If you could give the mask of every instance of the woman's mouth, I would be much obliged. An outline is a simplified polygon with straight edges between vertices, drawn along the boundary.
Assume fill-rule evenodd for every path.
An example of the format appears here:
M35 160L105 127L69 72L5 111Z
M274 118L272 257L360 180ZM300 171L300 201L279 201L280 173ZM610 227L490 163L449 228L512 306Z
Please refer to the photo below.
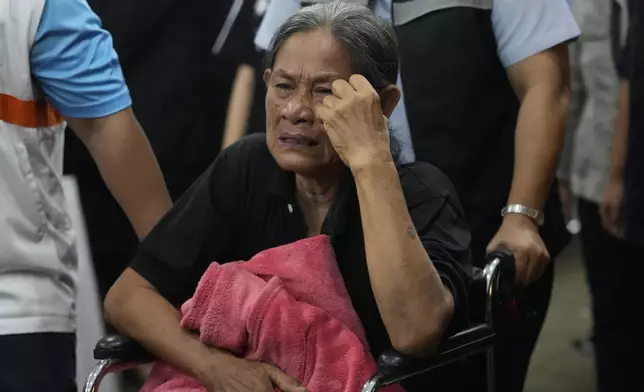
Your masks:
M288 147L315 147L319 145L318 141L311 137L303 135L283 135L278 137L278 143L283 146Z

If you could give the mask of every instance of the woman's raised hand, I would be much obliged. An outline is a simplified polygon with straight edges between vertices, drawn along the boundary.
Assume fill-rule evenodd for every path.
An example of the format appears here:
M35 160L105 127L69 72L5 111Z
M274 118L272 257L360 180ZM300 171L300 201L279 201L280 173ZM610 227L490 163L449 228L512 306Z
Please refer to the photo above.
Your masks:
M201 380L202 384L206 387L209 392L275 392L276 388L282 392L306 392L306 389L294 378L288 375L275 366L265 363L252 361L230 355L223 361L220 360L212 366L213 371Z
M316 107L316 115L322 122L330 140L336 151L345 164L351 168L369 164L375 162L380 163L393 161L389 144L389 133L387 123L387 118L383 115L379 95L363 75L352 75L348 82L341 79L335 80L332 85L333 95L326 96L321 105Z

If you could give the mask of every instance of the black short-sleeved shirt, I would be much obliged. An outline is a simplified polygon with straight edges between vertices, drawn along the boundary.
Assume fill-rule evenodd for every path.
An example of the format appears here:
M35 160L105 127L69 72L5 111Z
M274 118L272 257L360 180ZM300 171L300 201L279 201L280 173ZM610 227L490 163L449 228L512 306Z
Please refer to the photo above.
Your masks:
M175 305L179 305L193 295L199 279L212 261L221 263L248 259L263 250L293 242L305 237L307 232L301 212L298 208L294 192L294 174L281 169L268 150L264 134L254 134L244 138L221 153L214 163L186 193L141 244L131 267L151 283L161 295ZM469 249L470 233L451 183L437 168L425 163L412 163L399 168L400 180L411 215L419 236L435 267L455 296L456 310L452 326L461 329L468 318L466 286L470 260ZM338 264L354 306L364 326L374 355L378 355L391 345L372 293L366 260L357 195L351 173L347 170L336 198L323 225L322 233L330 235Z

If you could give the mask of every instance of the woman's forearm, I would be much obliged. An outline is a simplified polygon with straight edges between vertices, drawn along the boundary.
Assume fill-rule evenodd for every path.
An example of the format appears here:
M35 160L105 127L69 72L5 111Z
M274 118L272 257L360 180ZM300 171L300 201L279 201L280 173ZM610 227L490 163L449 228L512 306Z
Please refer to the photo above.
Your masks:
M439 341L450 320L454 305L451 293L444 286L417 234L407 208L396 168L393 163L367 165L353 170L360 206L368 268L373 291L381 315L393 345L397 350L409 355L423 355L429 353Z
M178 369L200 380L204 380L208 374L213 372L214 364L218 359L225 360L226 353L216 349L207 347L200 342L198 336L180 328L180 313L169 303L144 279L133 270L127 269L115 284L108 294L105 303L105 309L107 320L121 332L134 339L152 353Z

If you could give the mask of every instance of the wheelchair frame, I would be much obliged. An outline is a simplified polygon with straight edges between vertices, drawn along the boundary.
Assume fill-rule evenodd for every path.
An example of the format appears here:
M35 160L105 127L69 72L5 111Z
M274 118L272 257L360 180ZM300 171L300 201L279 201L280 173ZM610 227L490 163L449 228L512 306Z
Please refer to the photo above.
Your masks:
M430 371L434 369L466 358L479 353L486 353L487 392L495 392L494 343L495 335L493 323L495 309L511 296L515 273L514 259L512 255L504 252L493 252L486 256L484 269L476 272L471 290L483 290L485 299L484 322L473 324L467 329L445 339L438 349L436 354L426 359L415 359L407 357L393 350L389 350L380 355L378 362L378 371L363 387L361 392L373 392L382 387L388 386ZM101 382L105 375L133 368L153 361L154 357L132 339L122 335L109 335L102 338L97 344L94 350L94 357L98 362L89 375L84 386L83 392L98 392Z

